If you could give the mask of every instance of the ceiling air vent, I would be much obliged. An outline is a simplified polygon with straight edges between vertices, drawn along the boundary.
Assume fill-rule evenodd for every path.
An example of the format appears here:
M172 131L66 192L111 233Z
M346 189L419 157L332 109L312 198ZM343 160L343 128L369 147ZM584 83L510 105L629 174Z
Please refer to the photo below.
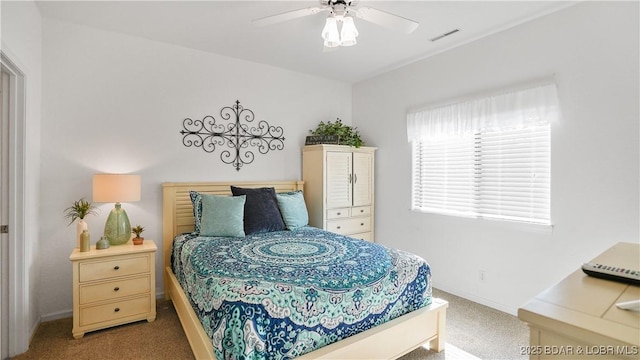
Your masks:
M455 29L448 32L438 36L431 39L429 40L433 42L434 42L439 40L443 38L451 35L455 33L460 31L460 29Z

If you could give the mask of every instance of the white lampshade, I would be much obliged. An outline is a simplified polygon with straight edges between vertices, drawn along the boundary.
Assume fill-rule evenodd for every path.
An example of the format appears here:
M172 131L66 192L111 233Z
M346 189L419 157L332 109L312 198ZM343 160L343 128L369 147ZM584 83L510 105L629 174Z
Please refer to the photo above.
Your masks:
M141 177L138 175L114 174L96 174L93 178L93 202L101 202L114 203L139 201L141 198Z
M331 16L326 19L325 25L322 31L322 37L325 41L324 40L324 45L328 47L335 47L340 46L340 37L336 17Z
M342 19L342 26L340 38L341 42L341 46L351 46L357 44L356 38L359 34L356 28L352 17L347 16Z

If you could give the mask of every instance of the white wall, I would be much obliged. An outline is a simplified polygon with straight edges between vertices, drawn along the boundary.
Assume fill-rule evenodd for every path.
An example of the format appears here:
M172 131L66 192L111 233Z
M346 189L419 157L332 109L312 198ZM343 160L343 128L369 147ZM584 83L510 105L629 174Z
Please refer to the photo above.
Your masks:
M23 194L22 202L24 207L22 214L10 214L14 219L23 218L26 227L23 234L17 229L10 230L17 234L22 234L10 252L19 255L14 260L17 273L9 276L16 278L18 288L16 293L10 294L15 312L10 315L17 320L11 322L9 352L10 356L26 351L29 344L30 337L39 322L37 289L39 277L38 249L39 197L40 149L41 100L42 80L42 24L39 11L34 2L2 2L1 6L1 50L23 74L25 83L25 118L21 132L24 137L16 140L24 164L20 167L23 174L11 174L12 177L20 176L14 180L21 191L17 194Z
M353 87L353 110L354 122L373 146L378 146L376 169L376 240L414 252L426 258L432 266L434 286L512 313L531 298L618 241L639 242L639 17L639 2L585 2L561 11L357 84ZM555 225L553 232L539 232L485 220L463 219L410 212L410 147L406 139L406 110L413 106L439 102L451 98L516 84L555 73L564 119L552 127L552 220ZM486 272L485 282L479 282L479 269Z
M639 215L638 80L638 4L587 2L353 86L353 121L370 145L377 146L377 238L384 243L416 252L428 259L433 267L435 286L514 313L523 302L617 241L638 241ZM41 314L45 320L71 314L71 268L67 257L74 245L74 228L66 226L63 209L82 196L91 198L91 176L97 172L131 172L143 175L143 201L124 205L133 223L146 226L145 236L161 245L160 184L165 181L284 179L300 178L300 148L308 131L322 120L351 119L352 105L351 86L342 83L146 40L45 19L41 25L37 8L31 3L2 2L2 44L27 67L29 87L27 166L27 200L30 229L25 238L28 250L25 266L29 278L28 321L34 325ZM409 212L410 149L406 141L405 113L409 107L515 83L555 73L565 118L553 128L552 218L556 226L552 233L540 233L483 221L463 220ZM272 125L284 126L285 150L262 155L238 172L219 160L220 149L213 154L182 146L179 132L184 117L200 118L238 100ZM93 242L99 237L111 204L102 204L100 216L88 219ZM161 289L161 253L157 253L157 289ZM40 132L40 80L42 73L42 128ZM478 282L479 269L486 271L486 282ZM39 303L33 298L37 281ZM38 246L42 256L35 261Z
M351 119L351 85L152 41L70 24L44 18L44 54L42 166L40 209L42 216L40 227L41 264L40 313L47 319L69 315L72 304L72 272L68 257L75 244L73 226L67 227L62 210L81 197L92 198L92 174L102 172L130 172L142 175L142 202L123 204L133 224L141 224L147 229L143 235L161 247L161 183L171 181L283 180L301 178L301 147L308 132L322 120ZM285 149L262 155L257 150L255 160L238 171L220 160L221 147L213 153L205 153L201 148L184 147L180 133L184 117L199 119L209 114L221 121L219 112L222 107L232 105L236 99L255 113L256 119L284 128ZM100 204L101 213L87 220L93 243L99 239L112 204ZM161 255L159 251L156 257L157 289L162 290Z

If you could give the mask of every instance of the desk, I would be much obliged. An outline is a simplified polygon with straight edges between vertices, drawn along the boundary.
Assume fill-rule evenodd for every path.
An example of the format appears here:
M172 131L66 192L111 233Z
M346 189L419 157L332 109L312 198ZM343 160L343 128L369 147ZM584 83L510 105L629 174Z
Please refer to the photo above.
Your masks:
M518 317L530 326L530 346L522 346L521 353L530 355L530 359L640 359L640 312L620 310L614 305L618 302L640 299L640 287L596 278L588 276L578 269L554 286L541 293L518 310ZM626 243L618 243L594 259L590 262L638 270L640 266L640 244Z

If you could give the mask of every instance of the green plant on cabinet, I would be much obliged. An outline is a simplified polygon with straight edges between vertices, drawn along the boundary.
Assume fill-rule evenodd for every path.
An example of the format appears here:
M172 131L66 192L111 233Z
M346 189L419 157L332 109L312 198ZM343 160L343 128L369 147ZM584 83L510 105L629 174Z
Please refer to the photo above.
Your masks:
M356 127L343 124L341 119L337 118L335 122L330 121L326 122L321 121L315 130L310 130L312 136L338 136L338 144L352 146L357 148L363 146L364 144L363 140L362 140Z

